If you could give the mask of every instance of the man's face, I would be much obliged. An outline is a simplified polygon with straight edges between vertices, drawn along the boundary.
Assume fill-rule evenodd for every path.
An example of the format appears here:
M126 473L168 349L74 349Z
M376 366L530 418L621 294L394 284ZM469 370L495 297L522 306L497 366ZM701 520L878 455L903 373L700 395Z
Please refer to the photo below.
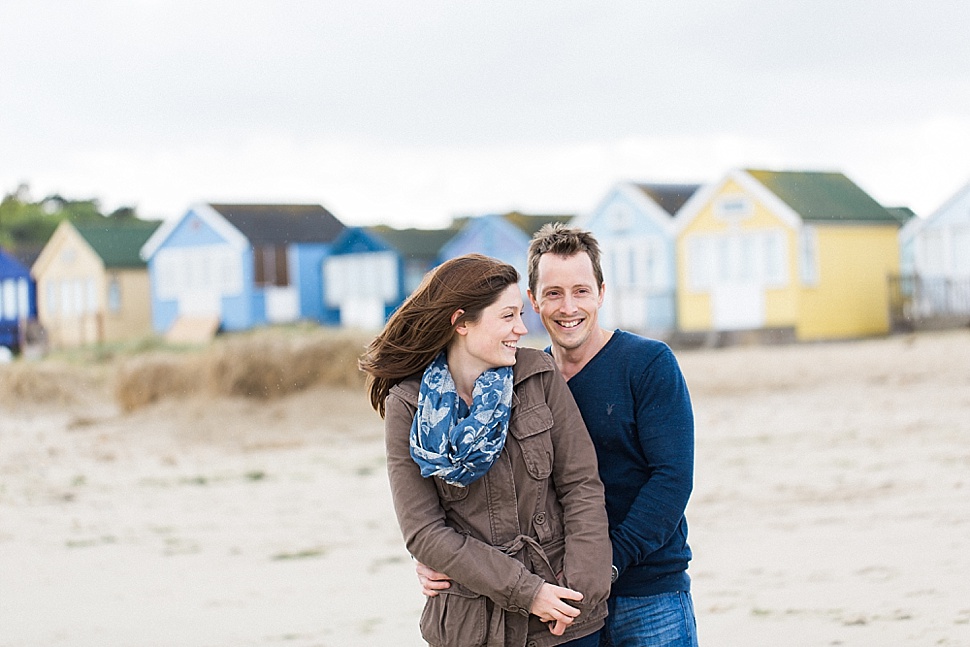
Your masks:
M589 341L592 333L598 330L598 310L603 301L603 286L597 284L591 261L584 251L567 257L546 253L541 256L537 267L536 294L528 294L533 305L549 335L553 345L568 350L579 348Z

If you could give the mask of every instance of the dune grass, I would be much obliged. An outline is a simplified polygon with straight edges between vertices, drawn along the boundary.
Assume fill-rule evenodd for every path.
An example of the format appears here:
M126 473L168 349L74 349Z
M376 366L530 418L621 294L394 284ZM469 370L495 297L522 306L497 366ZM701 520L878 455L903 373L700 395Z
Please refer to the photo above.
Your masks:
M38 361L20 361L0 367L0 405L35 404L69 404L77 402L83 392L107 389L123 412L130 412L164 399L200 396L272 399L320 385L348 388L362 387L365 379L357 367L357 360L372 337L363 333L315 326L299 325L266 328L244 333L226 334L203 346L168 345L156 338L121 345L88 347L56 353Z

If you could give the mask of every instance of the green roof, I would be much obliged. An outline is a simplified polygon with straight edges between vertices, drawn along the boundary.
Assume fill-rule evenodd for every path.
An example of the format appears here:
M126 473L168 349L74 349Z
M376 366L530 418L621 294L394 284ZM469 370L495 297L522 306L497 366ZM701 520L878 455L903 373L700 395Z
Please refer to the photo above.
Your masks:
M533 236L544 224L559 223L568 224L573 216L561 214L553 214L531 215L513 211L509 213L505 214L504 218L508 221L516 226L529 236Z
M157 221L138 221L122 223L74 225L75 229L94 250L102 260L107 268L118 267L145 267L146 263L139 254L141 248L152 234L162 223Z
M838 172L808 172L753 170L745 171L788 205L806 222L825 223L848 223L899 224L898 217L882 206L843 174Z
M395 229L386 225L377 225L368 229L400 253L404 257L432 259L436 257L444 244L450 240L459 230L454 226L444 229L418 229L414 228L402 229Z
M902 206L895 207L886 207L889 212L894 215L901 225L916 217L916 215L914 211L908 207Z

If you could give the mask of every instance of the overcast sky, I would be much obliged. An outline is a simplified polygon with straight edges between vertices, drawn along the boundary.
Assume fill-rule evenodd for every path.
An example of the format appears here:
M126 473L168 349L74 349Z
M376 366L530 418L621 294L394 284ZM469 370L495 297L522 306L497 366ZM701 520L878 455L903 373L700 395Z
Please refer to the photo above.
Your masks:
M319 202L348 224L443 227L452 216L516 210L537 213L588 212L617 181L716 181L733 167L842 171L885 205L906 205L925 216L970 180L970 6L965 0L820 0L796 3L761 0L598 1L418 0L291 1L283 0L1 0L0 5L0 194L28 182L35 200L55 192L70 198L99 198L106 210L133 204L144 217L178 217L195 201Z

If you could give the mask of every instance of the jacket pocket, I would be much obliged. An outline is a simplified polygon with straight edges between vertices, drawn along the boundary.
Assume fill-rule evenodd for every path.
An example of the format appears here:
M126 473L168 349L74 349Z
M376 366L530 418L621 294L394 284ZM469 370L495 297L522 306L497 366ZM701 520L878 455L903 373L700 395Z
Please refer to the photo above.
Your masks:
M437 477L433 477L440 499L446 502L456 502L465 499L468 495L468 487L464 487L452 485Z
M432 645L472 647L481 647L486 644L487 614L486 598L470 591L453 581L451 588L439 592L439 595L427 599L420 621L420 628L423 639Z
M536 479L546 479L551 475L553 464L553 453L551 432L554 422L552 412L545 403L541 403L527 409L514 411L510 424L510 432L519 442L529 474Z

